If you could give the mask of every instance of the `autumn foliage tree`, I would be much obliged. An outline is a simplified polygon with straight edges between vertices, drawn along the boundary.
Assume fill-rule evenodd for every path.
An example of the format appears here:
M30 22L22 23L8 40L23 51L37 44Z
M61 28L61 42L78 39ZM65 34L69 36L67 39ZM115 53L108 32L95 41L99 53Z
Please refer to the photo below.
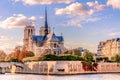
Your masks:
M34 55L34 53L30 51L27 51L23 50L22 52L21 50L18 60L20 61L24 60L22 59L28 57L33 57Z
M20 51L15 51L11 53L6 56L5 61L9 61L13 58L19 58Z
M18 61L19 59L19 61L23 61L21 60L26 57L27 50L26 52L26 50L22 50L19 55Z
M23 50L21 51L17 50L19 51L15 51L8 55L5 60L8 61L13 61L10 59L18 59L18 61L22 61L24 59L22 58L30 57L34 56L34 53L30 51Z
M4 61L5 57L7 56L5 52L2 50L0 50L0 61Z

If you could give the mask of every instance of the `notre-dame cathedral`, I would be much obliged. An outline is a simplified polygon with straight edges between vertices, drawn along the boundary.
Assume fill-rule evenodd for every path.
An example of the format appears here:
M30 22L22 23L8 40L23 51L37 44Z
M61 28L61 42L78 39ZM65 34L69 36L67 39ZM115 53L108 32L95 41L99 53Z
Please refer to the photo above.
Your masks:
M64 46L64 40L62 35L60 36L56 36L54 32L51 32L51 30L49 26L48 27L47 16L47 11L45 8L45 19L44 26L40 27L39 34L40 35L35 35L35 27L33 26L26 26L24 29L24 36L23 45L24 43L23 47L28 51L30 51L34 52L35 56L39 56L43 54L60 54L65 52L66 50L66 48Z

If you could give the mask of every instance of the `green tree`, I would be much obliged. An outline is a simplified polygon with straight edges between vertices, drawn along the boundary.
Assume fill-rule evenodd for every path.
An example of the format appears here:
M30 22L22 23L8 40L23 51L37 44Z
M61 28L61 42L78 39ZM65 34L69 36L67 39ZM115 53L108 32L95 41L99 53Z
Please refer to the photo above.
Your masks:
M120 62L120 55L115 55L113 58L114 61L116 62Z
M73 55L73 51L74 53L74 55L79 56L81 56L80 50L78 49L71 49L73 50L69 50L63 53L65 54L69 54Z
M83 53L83 58L84 56L85 61L90 62L94 61L93 58L93 54L90 52L87 51Z
M83 61L84 59L83 58L79 56L67 55L63 56L59 56L52 54L48 54L44 56L43 59L44 60L55 61L59 60L60 61L69 61L67 60L72 61Z
M110 62L109 58L107 57L97 57L96 60L96 62L104 61L105 62Z
M78 49L74 49L74 51L75 55L80 56L81 56L80 50Z
M53 59L53 61L58 59L58 56L57 56L53 54L48 54L44 56L43 59L44 60L52 61Z
M33 57L34 57L34 53L30 51L22 50L19 55L18 60L21 61L24 59L22 58Z
M31 57L35 56L33 52L29 51L26 53L26 57Z
M11 57L10 62L19 62L18 58L12 58Z

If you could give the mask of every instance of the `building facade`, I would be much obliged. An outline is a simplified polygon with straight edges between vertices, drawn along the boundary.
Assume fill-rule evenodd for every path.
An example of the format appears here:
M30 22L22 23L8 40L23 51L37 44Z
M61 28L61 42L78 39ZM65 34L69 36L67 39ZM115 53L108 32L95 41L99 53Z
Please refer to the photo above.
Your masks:
M106 56L110 58L118 54L120 54L120 38L116 38L114 39L108 40L104 42L101 42L99 43L97 52L100 54L104 54L102 55Z
M23 45L24 47L27 51L31 51L35 53L35 56L39 56L45 54L60 54L66 51L66 48L64 46L64 39L62 35L60 36L56 36L54 32L53 33L48 25L47 20L47 11L45 8L45 19L44 26L40 27L39 34L40 35L35 35L35 27L33 26L26 26L24 29L24 37L23 41L24 45Z

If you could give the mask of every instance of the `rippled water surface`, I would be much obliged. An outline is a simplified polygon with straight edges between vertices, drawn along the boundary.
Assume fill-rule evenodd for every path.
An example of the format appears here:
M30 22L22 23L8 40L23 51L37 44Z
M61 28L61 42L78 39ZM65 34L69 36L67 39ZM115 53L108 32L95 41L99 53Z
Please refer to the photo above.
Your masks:
M25 74L0 74L0 80L120 80L120 74L93 74L87 75L89 74L85 75L66 75L62 76L52 75L39 75Z

